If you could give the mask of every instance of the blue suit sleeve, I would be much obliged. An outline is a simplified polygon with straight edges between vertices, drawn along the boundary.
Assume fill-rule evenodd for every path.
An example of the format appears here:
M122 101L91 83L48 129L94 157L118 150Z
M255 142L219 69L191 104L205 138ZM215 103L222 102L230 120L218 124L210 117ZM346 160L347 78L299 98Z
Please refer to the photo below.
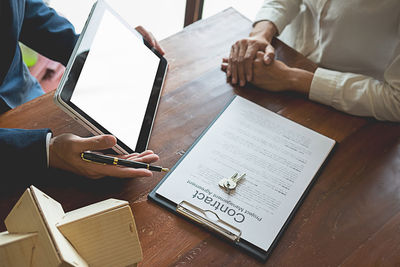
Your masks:
M1 173L9 176L16 177L27 174L32 176L36 174L44 173L47 169L46 135L51 131L48 129L29 130L19 129L10 129L0 128L0 157Z
M76 43L78 37L72 24L65 18L57 14L57 13L54 9L50 8L40 0L26 0L25 5L25 12L24 19L21 31L20 39L23 43L32 48L36 51L44 55L65 65L67 64Z

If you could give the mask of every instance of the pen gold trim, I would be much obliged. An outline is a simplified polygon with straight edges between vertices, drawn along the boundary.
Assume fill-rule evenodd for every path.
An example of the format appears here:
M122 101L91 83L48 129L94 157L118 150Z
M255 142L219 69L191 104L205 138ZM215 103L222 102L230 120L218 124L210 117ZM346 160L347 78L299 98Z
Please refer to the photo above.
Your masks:
M106 163L102 163L94 161L87 159L84 157L84 153L81 153L80 155L82 160L87 161L85 162L93 163L101 165L108 165Z

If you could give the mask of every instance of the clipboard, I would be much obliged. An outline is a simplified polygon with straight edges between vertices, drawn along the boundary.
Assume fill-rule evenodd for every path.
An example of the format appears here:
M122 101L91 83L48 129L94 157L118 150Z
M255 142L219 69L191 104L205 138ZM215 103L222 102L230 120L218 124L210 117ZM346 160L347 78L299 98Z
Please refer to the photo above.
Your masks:
M328 159L326 159L301 195L292 211L269 247L268 250L264 250L242 238L242 230L220 219L217 214L210 210L205 210L198 207L187 201L182 201L177 204L162 196L156 193L158 189L169 177L184 159L191 151L214 124L232 102L237 96L235 95L204 131L201 134L195 141L188 150L178 161L171 170L156 186L148 195L148 199L191 222L203 227L208 231L231 244L232 246L240 248L248 254L260 261L265 262L275 247L293 217L312 187ZM333 148L328 156L332 154Z
M163 181L161 181L154 189L154 190L149 193L148 198L161 206L191 222L203 227L208 231L216 235L222 239L225 240L235 247L242 249L249 254L259 260L265 262L269 256L270 252L275 245L272 245L267 252L255 246L249 242L241 238L241 230L220 219L219 220L227 227L222 227L211 220L205 216L197 216L193 214L193 210L196 210L205 214L208 212L213 212L209 210L203 210L188 202L184 201L177 205L171 201L157 194L156 195L156 191Z

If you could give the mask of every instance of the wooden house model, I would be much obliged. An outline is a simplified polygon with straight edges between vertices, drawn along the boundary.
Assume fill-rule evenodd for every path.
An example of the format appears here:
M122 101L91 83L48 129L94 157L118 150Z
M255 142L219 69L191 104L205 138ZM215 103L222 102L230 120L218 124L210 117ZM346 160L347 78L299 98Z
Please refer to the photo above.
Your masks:
M33 186L26 190L5 220L7 231L0 233L0 267L14 267L28 266L32 267L59 266L72 266L76 267L91 266L134 266L142 260L142 252L132 212L128 202L114 199L110 199L69 212L65 213L60 204Z

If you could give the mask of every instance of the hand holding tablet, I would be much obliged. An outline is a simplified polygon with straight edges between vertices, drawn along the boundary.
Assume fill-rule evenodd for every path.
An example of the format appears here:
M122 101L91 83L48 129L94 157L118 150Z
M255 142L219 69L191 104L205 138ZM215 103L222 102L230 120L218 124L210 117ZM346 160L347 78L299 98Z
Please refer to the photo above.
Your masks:
M83 161L80 156L82 152L90 150L102 150L111 148L123 155L117 157L149 164L157 161L159 157L151 151L146 150L157 108L168 65L163 50L152 34L140 26L133 29L125 22L103 1L99 0L94 5L55 94L54 101L59 107L98 137L81 138L72 134L64 134L51 139L49 150L49 166L66 170L92 178L99 178L104 176L125 177L148 177L153 175L150 170L138 168L119 167L108 165L101 165ZM115 114L114 110L118 110L118 115Z
M95 135L110 134L117 138L117 144L113 149L120 154L146 151L168 65L166 60L162 55L163 51L152 35L141 27L137 27L138 31L131 27L113 10L104 1L100 0L95 3L58 87L54 99L56 104ZM137 32L144 34L145 38ZM162 51L157 52L156 48ZM118 110L117 114L113 110ZM150 43L156 46L152 47Z
M146 30L143 26L140 25L135 28L152 47L153 47L163 56L165 53L164 49L162 47L152 33Z

